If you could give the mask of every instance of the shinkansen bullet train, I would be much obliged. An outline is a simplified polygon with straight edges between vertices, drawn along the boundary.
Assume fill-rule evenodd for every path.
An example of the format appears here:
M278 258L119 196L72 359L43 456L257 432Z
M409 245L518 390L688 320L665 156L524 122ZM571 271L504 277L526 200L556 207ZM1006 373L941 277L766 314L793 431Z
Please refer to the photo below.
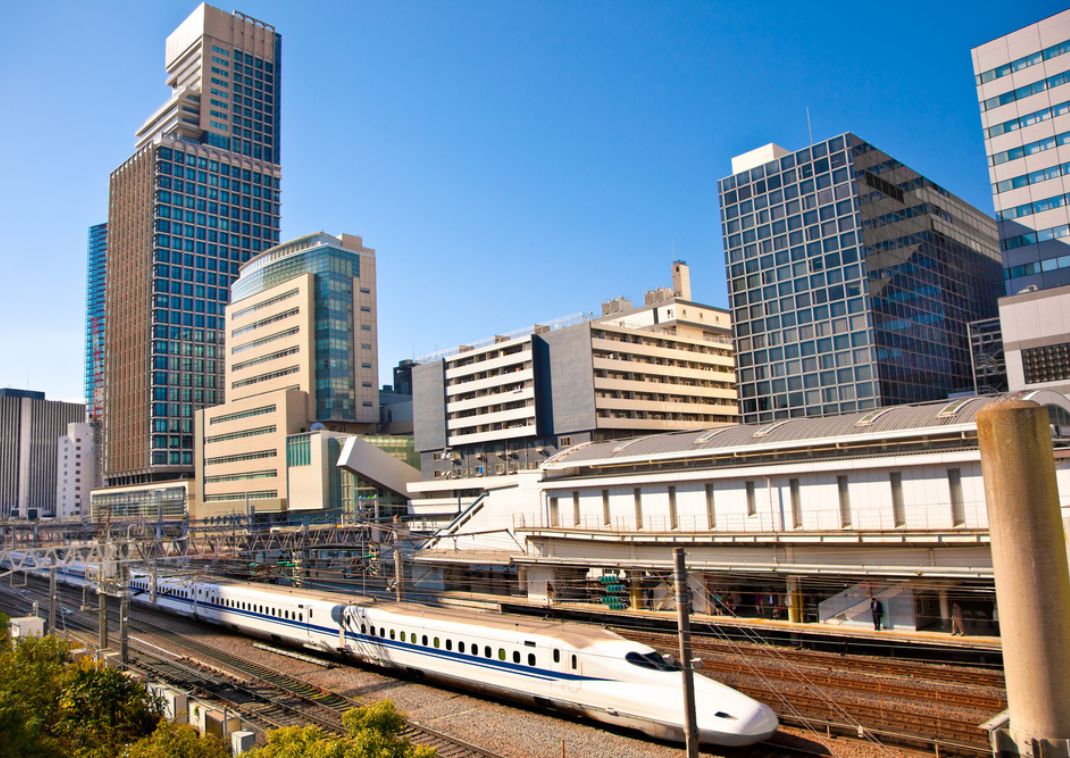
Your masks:
M680 668L651 648L600 628L578 623L517 619L492 612L438 608L409 602L385 602L342 594L228 580L197 580L186 577L157 577L156 593L152 593L148 574L134 572L130 581L131 601L222 626L244 633L409 672L460 687L632 729L660 739L683 741L683 701ZM728 746L745 746L768 739L778 728L778 719L772 709L710 678L695 674L698 729L702 742ZM81 586L93 583L95 565L72 565L60 570L61 581Z

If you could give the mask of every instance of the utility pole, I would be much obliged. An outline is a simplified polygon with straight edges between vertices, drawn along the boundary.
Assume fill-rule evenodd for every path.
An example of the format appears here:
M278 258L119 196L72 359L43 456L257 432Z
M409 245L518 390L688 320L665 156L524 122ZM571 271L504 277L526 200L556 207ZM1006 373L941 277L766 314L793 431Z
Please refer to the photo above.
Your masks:
M107 594L102 586L98 588L98 609L99 631L99 646L102 651L109 648L107 607Z
M48 633L54 635L58 632L56 626L57 604L57 558L53 556L50 568L49 581L49 600Z
M683 547L675 547L673 551L676 601L678 617L679 654L683 683L684 705L684 726L686 754L690 758L698 758L699 738L697 725L694 680L691 655L691 646L689 620L690 604L685 553Z
M128 642L129 602L128 579L128 570L125 563L120 565L120 598L119 621L119 654L120 662L124 665L128 663Z
M400 526L399 519L395 516L394 548L393 551L395 578L395 588L396 600L401 603L404 599L404 569L402 543L399 531Z

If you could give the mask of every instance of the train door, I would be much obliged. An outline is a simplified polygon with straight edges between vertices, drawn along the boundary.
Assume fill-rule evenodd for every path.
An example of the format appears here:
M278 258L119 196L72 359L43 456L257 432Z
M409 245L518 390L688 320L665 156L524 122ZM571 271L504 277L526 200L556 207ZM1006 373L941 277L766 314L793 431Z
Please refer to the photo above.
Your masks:
M577 654L569 649L555 646L551 648L550 667L557 675L553 683L554 689L564 692L577 692L579 688L579 662Z

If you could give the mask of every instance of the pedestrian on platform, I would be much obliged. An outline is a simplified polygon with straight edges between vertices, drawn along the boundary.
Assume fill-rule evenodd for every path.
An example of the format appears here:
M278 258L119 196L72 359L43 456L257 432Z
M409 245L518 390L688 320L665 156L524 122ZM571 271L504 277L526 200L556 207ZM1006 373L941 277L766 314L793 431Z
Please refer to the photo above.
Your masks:
M881 627L883 612L883 608L880 600L875 597L871 597L870 607L875 631L880 631Z
M959 635L965 637L963 613L961 606L957 602L952 604L951 621L951 632L952 636Z

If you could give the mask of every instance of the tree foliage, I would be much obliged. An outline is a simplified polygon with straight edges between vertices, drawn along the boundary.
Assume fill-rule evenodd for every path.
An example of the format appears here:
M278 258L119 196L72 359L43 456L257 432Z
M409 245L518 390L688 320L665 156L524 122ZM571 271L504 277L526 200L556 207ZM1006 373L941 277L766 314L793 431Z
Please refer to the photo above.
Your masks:
M246 754L247 758L434 758L436 751L432 748L414 745L403 735L404 719L390 700L384 700L370 706L352 709L344 714L343 723L348 733L342 736L330 735L318 726L283 728L269 731L267 744Z
M223 741L213 735L200 735L193 726L176 724L163 719L156 730L149 736L141 739L130 746L124 758L231 758L231 753Z

